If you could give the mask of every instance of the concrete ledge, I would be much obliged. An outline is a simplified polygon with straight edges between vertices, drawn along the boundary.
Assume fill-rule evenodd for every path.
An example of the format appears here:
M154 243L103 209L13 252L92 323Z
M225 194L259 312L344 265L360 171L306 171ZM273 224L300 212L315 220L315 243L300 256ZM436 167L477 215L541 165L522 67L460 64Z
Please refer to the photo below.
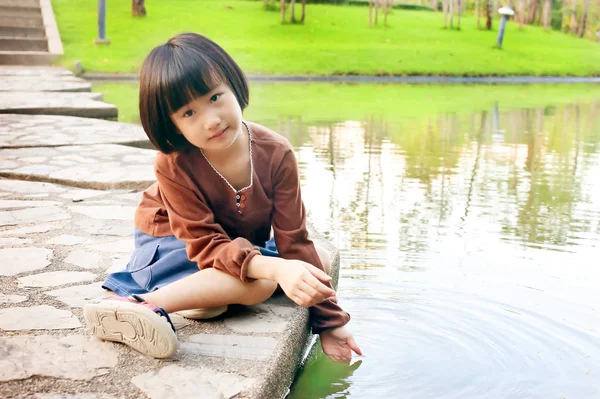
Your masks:
M36 114L59 115L76 116L92 118L111 119L116 119L118 115L118 111L116 106L102 102L102 95L99 93L88 93L50 92L0 92L0 114Z
M148 138L140 125L123 123L114 121L66 116L45 115L0 114L0 148L17 148L40 147L40 151L40 155L45 149L41 147L50 147L74 145L111 144L126 144L148 142Z
M0 51L0 65L50 65L50 64L54 58L49 52L41 51Z
M82 79L70 76L49 76L41 81L39 77L17 76L6 76L0 75L0 92L31 92L35 91L48 92L91 92L92 87L90 83Z
M48 50L51 55L54 59L63 55L64 53L63 47L62 43L50 0L40 0L40 5L42 13L43 21L48 41Z
M50 77L76 77L71 71L61 67L41 66L22 66L8 65L6 66L0 66L0 76L29 77L33 77L44 80Z
M192 391L198 398L237 397L263 399L281 398L288 392L307 344L311 343L307 328L308 310L297 306L281 294L262 304L253 306L232 306L226 314L210 321L196 322L173 315L181 348L174 358L166 361L149 358L121 345L91 339L83 323L81 306L106 296L100 285L107 273L121 269L126 264L133 246L132 219L140 194L127 191L94 191L43 183L0 179L0 296L0 329L7 332L0 337L0 348L4 360L13 365L0 375L0 397L29 397L42 392L57 395L90 393L103 398L139 398L145 396L171 398L188 396ZM330 251L333 261L333 276L338 276L339 258L337 251L310 228L312 238Z
M25 37L40 37L44 38L46 33L44 28L40 27L33 28L27 27L12 27L0 26L0 36Z

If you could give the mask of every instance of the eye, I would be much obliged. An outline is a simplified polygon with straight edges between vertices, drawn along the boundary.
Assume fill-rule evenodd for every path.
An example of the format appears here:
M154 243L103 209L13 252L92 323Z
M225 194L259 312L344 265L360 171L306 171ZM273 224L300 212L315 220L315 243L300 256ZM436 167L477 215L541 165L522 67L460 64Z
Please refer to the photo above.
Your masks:
M195 113L195 111L191 110L187 110L183 115L183 117L190 117L194 115Z
M210 102L213 103L217 101L218 101L221 96L221 94L217 94L213 95L210 99Z

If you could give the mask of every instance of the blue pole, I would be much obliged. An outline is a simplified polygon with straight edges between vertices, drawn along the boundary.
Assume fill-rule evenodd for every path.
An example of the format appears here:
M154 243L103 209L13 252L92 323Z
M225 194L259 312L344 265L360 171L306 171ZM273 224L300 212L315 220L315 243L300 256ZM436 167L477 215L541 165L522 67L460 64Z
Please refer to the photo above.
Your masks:
M98 0L98 38L95 40L96 44L109 44L110 42L106 37L106 0Z
M507 15L502 15L499 30L498 32L497 43L498 48L501 48L505 29L506 24L508 17Z

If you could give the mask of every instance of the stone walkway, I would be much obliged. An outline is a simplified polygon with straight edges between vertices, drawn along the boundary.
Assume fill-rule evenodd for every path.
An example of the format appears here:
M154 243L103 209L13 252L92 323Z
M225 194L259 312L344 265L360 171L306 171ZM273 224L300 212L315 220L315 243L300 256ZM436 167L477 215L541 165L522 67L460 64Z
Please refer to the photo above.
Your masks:
M122 144L133 143L137 146L146 137L139 127L115 122L66 116L9 114L0 116L0 307L0 397L109 399L114 398L281 398L288 390L308 341L307 312L280 295L261 305L233 307L224 315L208 322L195 322L173 315L181 347L174 359L158 360L140 354L120 344L102 342L90 336L84 325L81 308L87 303L107 296L100 285L107 273L124 268L133 247L133 214L143 189L154 180L152 165L155 151ZM320 244L330 249L338 267L338 256L329 244L317 237ZM7 72L0 67L0 76Z

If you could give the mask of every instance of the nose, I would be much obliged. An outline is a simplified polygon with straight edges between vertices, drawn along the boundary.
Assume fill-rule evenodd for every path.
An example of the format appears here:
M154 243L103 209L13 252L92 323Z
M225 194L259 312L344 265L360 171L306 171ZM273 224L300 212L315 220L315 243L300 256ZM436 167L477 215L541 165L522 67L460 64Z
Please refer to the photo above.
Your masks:
M213 131L217 129L220 125L221 120L219 116L215 113L208 113L205 117L205 129L209 131Z

